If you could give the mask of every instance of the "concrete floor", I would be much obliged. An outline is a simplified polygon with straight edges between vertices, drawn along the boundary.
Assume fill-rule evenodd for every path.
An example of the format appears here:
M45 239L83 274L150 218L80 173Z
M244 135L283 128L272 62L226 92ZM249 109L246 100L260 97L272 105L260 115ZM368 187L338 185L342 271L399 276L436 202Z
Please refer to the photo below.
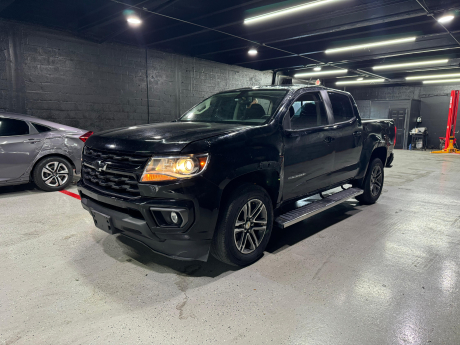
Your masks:
M397 151L394 167L386 170L384 192L378 203L372 206L361 206L351 200L288 229L275 231L265 257L250 267L238 269L224 265L212 258L207 263L174 261L155 254L134 242L108 235L95 228L88 213L81 208L79 201L61 193L44 193L26 186L0 188L0 344L316 344L320 345L363 344L460 344L460 202L460 155L431 155L425 152Z

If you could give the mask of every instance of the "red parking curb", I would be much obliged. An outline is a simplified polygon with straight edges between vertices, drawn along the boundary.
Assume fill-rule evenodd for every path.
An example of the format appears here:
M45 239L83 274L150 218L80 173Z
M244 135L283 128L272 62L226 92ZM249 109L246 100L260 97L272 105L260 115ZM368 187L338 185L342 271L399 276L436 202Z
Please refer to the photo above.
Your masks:
M71 192L70 192L66 190L61 190L63 191L59 191L62 193L77 199L80 200L81 200L80 196L78 194Z

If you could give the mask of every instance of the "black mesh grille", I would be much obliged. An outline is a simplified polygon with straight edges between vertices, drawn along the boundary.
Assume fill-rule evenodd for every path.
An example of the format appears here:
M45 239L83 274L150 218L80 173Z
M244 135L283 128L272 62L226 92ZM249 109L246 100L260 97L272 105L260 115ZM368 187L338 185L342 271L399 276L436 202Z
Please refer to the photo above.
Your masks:
M82 178L86 184L104 192L129 197L135 197L140 195L138 185L137 176L141 174L150 156L135 155L111 152L93 149L89 147L85 147L83 155Z
M96 188L110 193L114 193L132 197L140 195L138 186L137 181L135 175L119 174L115 172L98 171L91 167L84 165L82 168L82 177L85 183Z
M143 168L150 156L132 155L112 153L107 151L97 150L87 147L85 147L83 155L84 160L92 161L93 160L100 160L112 163L122 170L134 171L140 168Z

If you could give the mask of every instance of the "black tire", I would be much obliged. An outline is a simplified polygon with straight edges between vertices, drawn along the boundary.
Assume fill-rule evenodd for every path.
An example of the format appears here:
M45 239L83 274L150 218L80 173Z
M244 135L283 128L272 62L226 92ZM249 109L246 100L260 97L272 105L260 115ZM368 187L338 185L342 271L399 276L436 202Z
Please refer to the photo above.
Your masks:
M55 156L49 156L39 161L35 166L33 172L33 180L36 186L40 189L47 192L59 191L65 189L72 183L73 177L73 168L69 161L61 157Z
M361 187L365 192L355 198L362 204L368 205L373 204L378 200L381 194L383 188L384 178L384 169L382 161L378 158L374 158L371 162L365 177L361 184Z
M219 260L228 264L242 267L252 264L261 258L270 238L273 226L273 209L272 202L267 192L259 186L252 184L244 184L233 192L222 207L211 248L211 254ZM263 221L266 221L265 230L261 229L264 227ZM249 216L251 212L253 217ZM250 213L248 209L252 209Z

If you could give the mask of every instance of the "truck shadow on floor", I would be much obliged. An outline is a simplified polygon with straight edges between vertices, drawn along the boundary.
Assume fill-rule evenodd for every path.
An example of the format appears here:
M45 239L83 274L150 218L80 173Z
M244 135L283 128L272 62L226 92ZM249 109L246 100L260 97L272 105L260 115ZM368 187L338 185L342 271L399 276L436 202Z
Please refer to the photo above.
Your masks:
M207 262L193 261L184 261L176 260L157 254L141 243L119 234L117 237L109 236L101 243L106 254L114 258L120 258L120 249L124 258L128 257L127 261L135 265L141 266L158 273L174 273L181 275L192 277L204 277L213 278L222 277L238 270L238 267L225 264L219 261L210 254ZM266 251L272 254L278 253L285 249L298 243L319 232L348 218L361 211L357 201L347 201L284 230L274 227L270 241L267 247Z
M350 200L324 211L285 229L274 227L266 251L272 254L278 253L320 232L325 229L338 223L360 212L362 207L357 200Z
M208 262L175 260L156 253L143 244L128 237L121 235L113 237L125 256L130 257L126 260L133 264L142 266L159 273L175 273L180 275L184 275L192 277L204 277L215 278L222 275L228 274L239 269L238 267L225 264L219 261L209 254ZM115 257L119 255L111 252L112 246L104 246L104 251L109 255Z
M134 309L139 309L167 301L176 296L184 295L184 299L179 302L176 307L180 318L193 317L193 310L184 307L188 298L187 292L213 283L225 277L237 272L240 268L224 264L210 256L207 262L174 260L155 253L141 243L120 235L116 236L108 235L96 229L91 232L95 246L84 246L83 250L72 261L79 272L79 278L92 286L94 292L91 298L98 300L103 296L109 295L120 303ZM348 201L344 203L284 230L274 229L267 251L273 255L280 255L281 251L309 238L327 228L336 225L357 213L363 208L353 201Z

